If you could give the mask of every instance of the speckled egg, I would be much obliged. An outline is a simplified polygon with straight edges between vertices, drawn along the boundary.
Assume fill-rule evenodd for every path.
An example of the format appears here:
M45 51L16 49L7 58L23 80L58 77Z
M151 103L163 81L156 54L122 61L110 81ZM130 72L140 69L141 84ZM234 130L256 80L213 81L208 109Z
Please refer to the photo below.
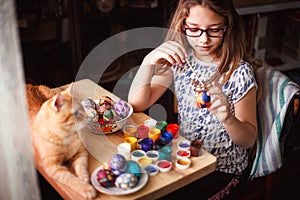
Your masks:
M129 160L128 159L127 164L126 172L133 174L139 179L140 178L142 174L142 170L141 167L136 161L132 160Z
M117 115L123 118L127 116L128 116L130 109L126 101L122 100L116 100L114 103L114 108Z
M116 175L110 170L108 169L101 169L97 172L97 176L96 177L101 186L106 187L111 187L115 186Z
M119 175L124 172L126 171L127 165L127 161L125 157L123 155L119 154L115 154L115 156L114 154L109 162L109 165L112 171L115 175Z
M137 178L134 174L128 173L124 173L120 175L116 178L115 185L117 187L123 189L130 189L136 186L137 182Z

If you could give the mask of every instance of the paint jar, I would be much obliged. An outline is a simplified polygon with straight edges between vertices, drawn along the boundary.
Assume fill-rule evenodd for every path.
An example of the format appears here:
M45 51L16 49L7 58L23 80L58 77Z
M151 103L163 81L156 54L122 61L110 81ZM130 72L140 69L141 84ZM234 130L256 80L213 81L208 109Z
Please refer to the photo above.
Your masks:
M125 125L123 129L125 139L127 137L132 137L130 136L137 137L137 126L135 125Z
M167 145L166 141L164 140L166 139L159 138L161 139L157 139L155 142L154 146L156 150L158 150Z
M132 136L128 137L125 137L124 140L125 143L129 143L131 146L131 151L133 151L137 149L137 138Z
M164 132L166 130L166 126L169 124L165 121L158 121L156 124L156 128L160 129L162 131L160 132Z
M127 143L123 142L125 143L121 143L117 146L117 150L119 154L123 155L126 159L130 159L131 153L131 145L128 143Z
M183 140L185 141L179 141L177 148L179 149L186 150L190 150L190 146L191 142L187 140Z
M166 141L166 145L171 146L172 146L172 139L173 137L171 132L165 132L161 133L161 134L160 138Z
M150 138L144 138L143 140L142 138L141 145L141 149L146 152L153 149L153 140Z
M173 136L174 139L178 138L180 126L178 124L174 123L171 123L167 125L166 130L167 132L171 132Z
M137 137L140 139L146 138L148 137L149 127L144 125L140 126L138 126L137 129Z
M162 148L158 150L159 154L159 160L167 160L171 162L172 160L172 148L169 146L166 146L162 147Z
M153 119L148 119L144 121L144 125L148 127L149 127L149 129L157 127L156 126L157 121Z
M200 140L193 140L190 145L191 156L197 157L201 155L201 151L202 143Z
M131 154L131 159L135 161L137 161L141 158L146 156L146 153L142 150L137 149L137 150L132 151Z
M154 143L157 139L159 139L161 134L161 130L157 128L151 128L150 130L149 128L148 137L152 139Z

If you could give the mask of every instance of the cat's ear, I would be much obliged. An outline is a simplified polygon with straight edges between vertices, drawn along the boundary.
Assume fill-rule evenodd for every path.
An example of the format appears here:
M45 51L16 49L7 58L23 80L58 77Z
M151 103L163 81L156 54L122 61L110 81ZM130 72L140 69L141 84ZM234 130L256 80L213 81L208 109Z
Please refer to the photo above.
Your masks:
M66 91L70 94L72 94L73 89L74 85L74 82L71 82L66 89Z
M63 105L63 97L61 93L57 93L59 94L55 95L51 103L51 105L52 109L56 112L58 112Z

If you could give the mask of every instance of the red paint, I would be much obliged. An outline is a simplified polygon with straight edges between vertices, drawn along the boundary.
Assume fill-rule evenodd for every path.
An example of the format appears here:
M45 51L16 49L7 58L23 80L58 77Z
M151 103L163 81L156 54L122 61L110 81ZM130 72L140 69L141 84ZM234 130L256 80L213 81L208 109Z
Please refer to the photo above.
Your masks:
M172 165L170 163L165 161L162 161L158 163L158 166L162 168L168 168Z
M177 155L178 154L180 156L188 156L190 154L186 151L178 151Z

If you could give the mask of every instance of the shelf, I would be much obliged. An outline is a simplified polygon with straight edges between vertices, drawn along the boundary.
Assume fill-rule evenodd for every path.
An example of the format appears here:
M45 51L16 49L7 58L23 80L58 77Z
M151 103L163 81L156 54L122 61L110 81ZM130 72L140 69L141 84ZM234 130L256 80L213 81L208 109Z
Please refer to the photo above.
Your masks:
M260 5L247 6L243 7L238 7L237 5L237 11L240 15L244 15L255 14L271 12L288 10L292 9L296 9L300 8L300 1L291 1L293 2L276 3Z

